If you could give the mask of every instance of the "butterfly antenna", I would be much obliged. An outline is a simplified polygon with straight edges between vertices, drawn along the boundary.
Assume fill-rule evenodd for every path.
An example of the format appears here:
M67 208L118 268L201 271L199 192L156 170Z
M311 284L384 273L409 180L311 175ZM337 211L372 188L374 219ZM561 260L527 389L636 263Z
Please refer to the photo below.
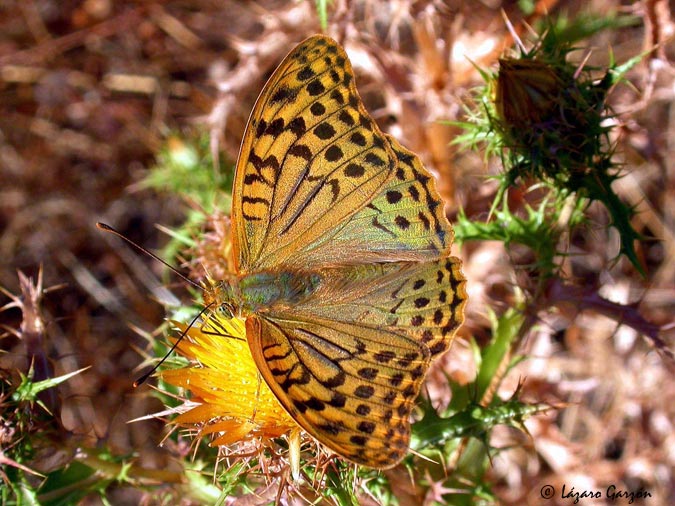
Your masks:
M164 265L182 279L192 285L201 290L204 290L204 287L193 281L184 275L176 268L150 251L136 243L109 225L101 222L97 222L96 225L98 229L111 233L121 238L134 247L143 253L151 257Z
M177 347L178 345L187 334L189 330L196 322L213 304L213 302L200 311L192 320L188 326L180 335L176 341L160 361L152 367L152 369L133 382L134 389L135 388L141 385L153 374L157 371L157 370L173 352Z

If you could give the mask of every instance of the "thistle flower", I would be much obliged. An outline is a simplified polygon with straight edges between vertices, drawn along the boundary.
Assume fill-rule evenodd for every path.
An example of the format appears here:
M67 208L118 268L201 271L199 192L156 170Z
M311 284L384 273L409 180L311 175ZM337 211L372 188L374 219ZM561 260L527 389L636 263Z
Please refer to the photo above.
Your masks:
M612 189L612 183L620 177L619 167L612 159L614 148L609 137L610 123L614 115L606 101L611 87L621 80L624 73L640 60L635 58L621 66L611 64L601 79L597 79L598 69L586 68L584 59L576 65L567 61L568 54L574 51L574 46L551 27L531 50L518 58L502 58L495 84L494 111L497 117L490 119L491 126L501 139L502 147L508 148L507 172L502 191L520 178L542 180L553 185L564 197L573 191L592 201L600 201L606 208L611 217L612 224L619 232L621 239L621 253L627 256L640 273L645 274L636 252L634 242L643 238L633 227L630 221L635 209L625 205Z
M497 79L495 95L495 106L500 119L509 127L517 129L531 128L548 120L560 107L560 96L566 86L559 72L551 65L539 60L529 59L502 58L498 61L500 66Z
M179 415L173 422L180 425L199 425L201 435L215 435L210 446L228 445L258 439L264 442L299 429L296 423L290 418L261 377L251 355L245 335L246 330L243 321L237 318L229 319L216 313L208 316L204 324L197 324L190 327L177 322L173 324L181 331L186 331L186 337L178 344L177 351L194 363L187 367L162 372L161 376L168 383L188 390L191 394L191 403L186 406L188 410Z

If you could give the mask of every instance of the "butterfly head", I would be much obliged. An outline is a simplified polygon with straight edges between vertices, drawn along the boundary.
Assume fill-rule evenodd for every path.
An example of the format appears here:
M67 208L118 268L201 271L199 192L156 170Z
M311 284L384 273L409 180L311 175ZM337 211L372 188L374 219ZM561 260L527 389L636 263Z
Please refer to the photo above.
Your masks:
M216 311L223 312L229 317L239 316L241 296L238 278L234 274L222 280L217 280L208 279L203 285L204 292L203 295L204 302L207 307L213 307Z

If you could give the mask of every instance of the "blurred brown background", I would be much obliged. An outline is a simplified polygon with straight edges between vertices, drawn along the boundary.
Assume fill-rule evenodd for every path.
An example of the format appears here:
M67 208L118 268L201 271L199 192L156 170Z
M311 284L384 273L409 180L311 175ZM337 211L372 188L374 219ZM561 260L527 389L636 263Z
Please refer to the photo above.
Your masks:
M188 449L158 446L165 433L160 421L126 424L129 420L163 408L146 390L130 387L148 347L140 334L153 332L162 320L162 267L96 230L95 221L111 222L132 240L152 250L168 240L155 226L180 224L185 207L181 200L137 187L170 132L209 131L223 158L235 161L245 122L264 81L294 44L321 30L313 1L85 1L5 0L0 7L0 287L19 295L18 270L35 279L42 266L46 292L40 305L46 328L43 339L28 343L9 334L1 342L0 368L7 377L28 369L30 353L46 359L36 366L38 375L63 374L89 365L90 369L58 388L53 404L64 428L65 454L81 446L108 445L119 454L137 452L140 466L163 468ZM641 211L635 221L637 230L660 239L639 249L650 275L641 280L626 263L610 264L617 245L590 235L574 239L573 250L588 256L587 284L624 303L638 303L643 316L659 326L671 323L675 298L673 105L672 27L669 2L624 2L613 0L535 2L535 13L526 18L513 1L341 1L329 10L329 34L344 43L356 70L358 88L373 116L440 175L439 185L452 215L461 203L470 217L484 218L496 188L483 177L495 169L476 154L455 152L448 144L457 131L435 121L461 118L462 97L481 80L471 63L491 67L511 41L501 9L524 36L523 21L536 22L544 12L573 16L580 11L633 14L638 21L619 30L606 30L589 42L592 64L607 63L610 46L621 62L658 43L661 48L629 74L633 87L624 86L612 96L618 115L618 151L629 175L618 184L618 192ZM574 325L548 329L529 343L527 352L536 356L525 371L534 398L583 404L533 424L533 440L518 443L532 446L495 461L496 488L507 504L540 504L537 485L589 475L672 494L675 461L672 376L658 354L637 334L601 317L586 315ZM484 304L494 303L510 275L505 252L493 245L468 245L462 255L472 298L465 336L487 334ZM22 323L22 312L12 307L0 314L2 325L16 330ZM45 465L67 456L45 449ZM596 209L598 229L607 219ZM177 282L168 287L184 297ZM459 343L457 357L468 355ZM461 371L461 362L448 366Z

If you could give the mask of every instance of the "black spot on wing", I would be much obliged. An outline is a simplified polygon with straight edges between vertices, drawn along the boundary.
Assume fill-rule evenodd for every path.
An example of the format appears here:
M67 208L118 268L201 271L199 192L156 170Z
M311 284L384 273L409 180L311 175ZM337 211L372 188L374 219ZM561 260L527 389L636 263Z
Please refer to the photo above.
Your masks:
M304 119L299 116L289 122L287 129L294 133L298 139L300 137L306 132L306 127Z
M402 194L398 191L394 190L390 190L385 193L387 201L390 204L395 204L399 202L402 198Z
M322 94L326 91L324 86L319 79L315 79L307 85L307 90L310 96L317 96Z
M394 221L397 226L401 229L403 230L407 230L410 226L410 222L405 217L401 216L396 216L396 217Z
M315 127L313 132L315 136L322 140L327 140L335 136L336 132L333 126L326 121L324 121Z
M348 126L352 126L356 123L355 122L353 118L346 110L342 110L338 115L338 119L343 123Z
M310 112L315 116L320 117L318 116L322 116L326 113L326 109L325 107L322 103L318 102L314 102L310 108Z
M270 98L270 103L274 104L286 102L292 102L296 100L299 89L293 89L283 86L278 88Z
M308 146L300 144L295 144L289 149L288 154L294 156L301 158L307 161L311 161L313 157L313 154L311 150Z
M273 137L277 137L279 135L283 132L285 127L285 121L281 118L277 118L270 123L265 130L264 135L269 135Z
M306 66L297 73L297 79L301 81L306 81L314 77L315 77L316 73L314 71L310 66Z
M359 132L355 132L350 136L350 140L352 143L362 147L366 145L367 141L365 137Z
M324 156L326 160L330 162L334 162L338 161L343 157L343 153L339 146L335 145L331 145L326 151Z
M363 166L354 163L350 163L344 170L344 176L352 178L360 178L365 174L365 170Z
M342 94L338 89L334 89L330 94L330 98L337 102L340 105L344 105L345 102Z

